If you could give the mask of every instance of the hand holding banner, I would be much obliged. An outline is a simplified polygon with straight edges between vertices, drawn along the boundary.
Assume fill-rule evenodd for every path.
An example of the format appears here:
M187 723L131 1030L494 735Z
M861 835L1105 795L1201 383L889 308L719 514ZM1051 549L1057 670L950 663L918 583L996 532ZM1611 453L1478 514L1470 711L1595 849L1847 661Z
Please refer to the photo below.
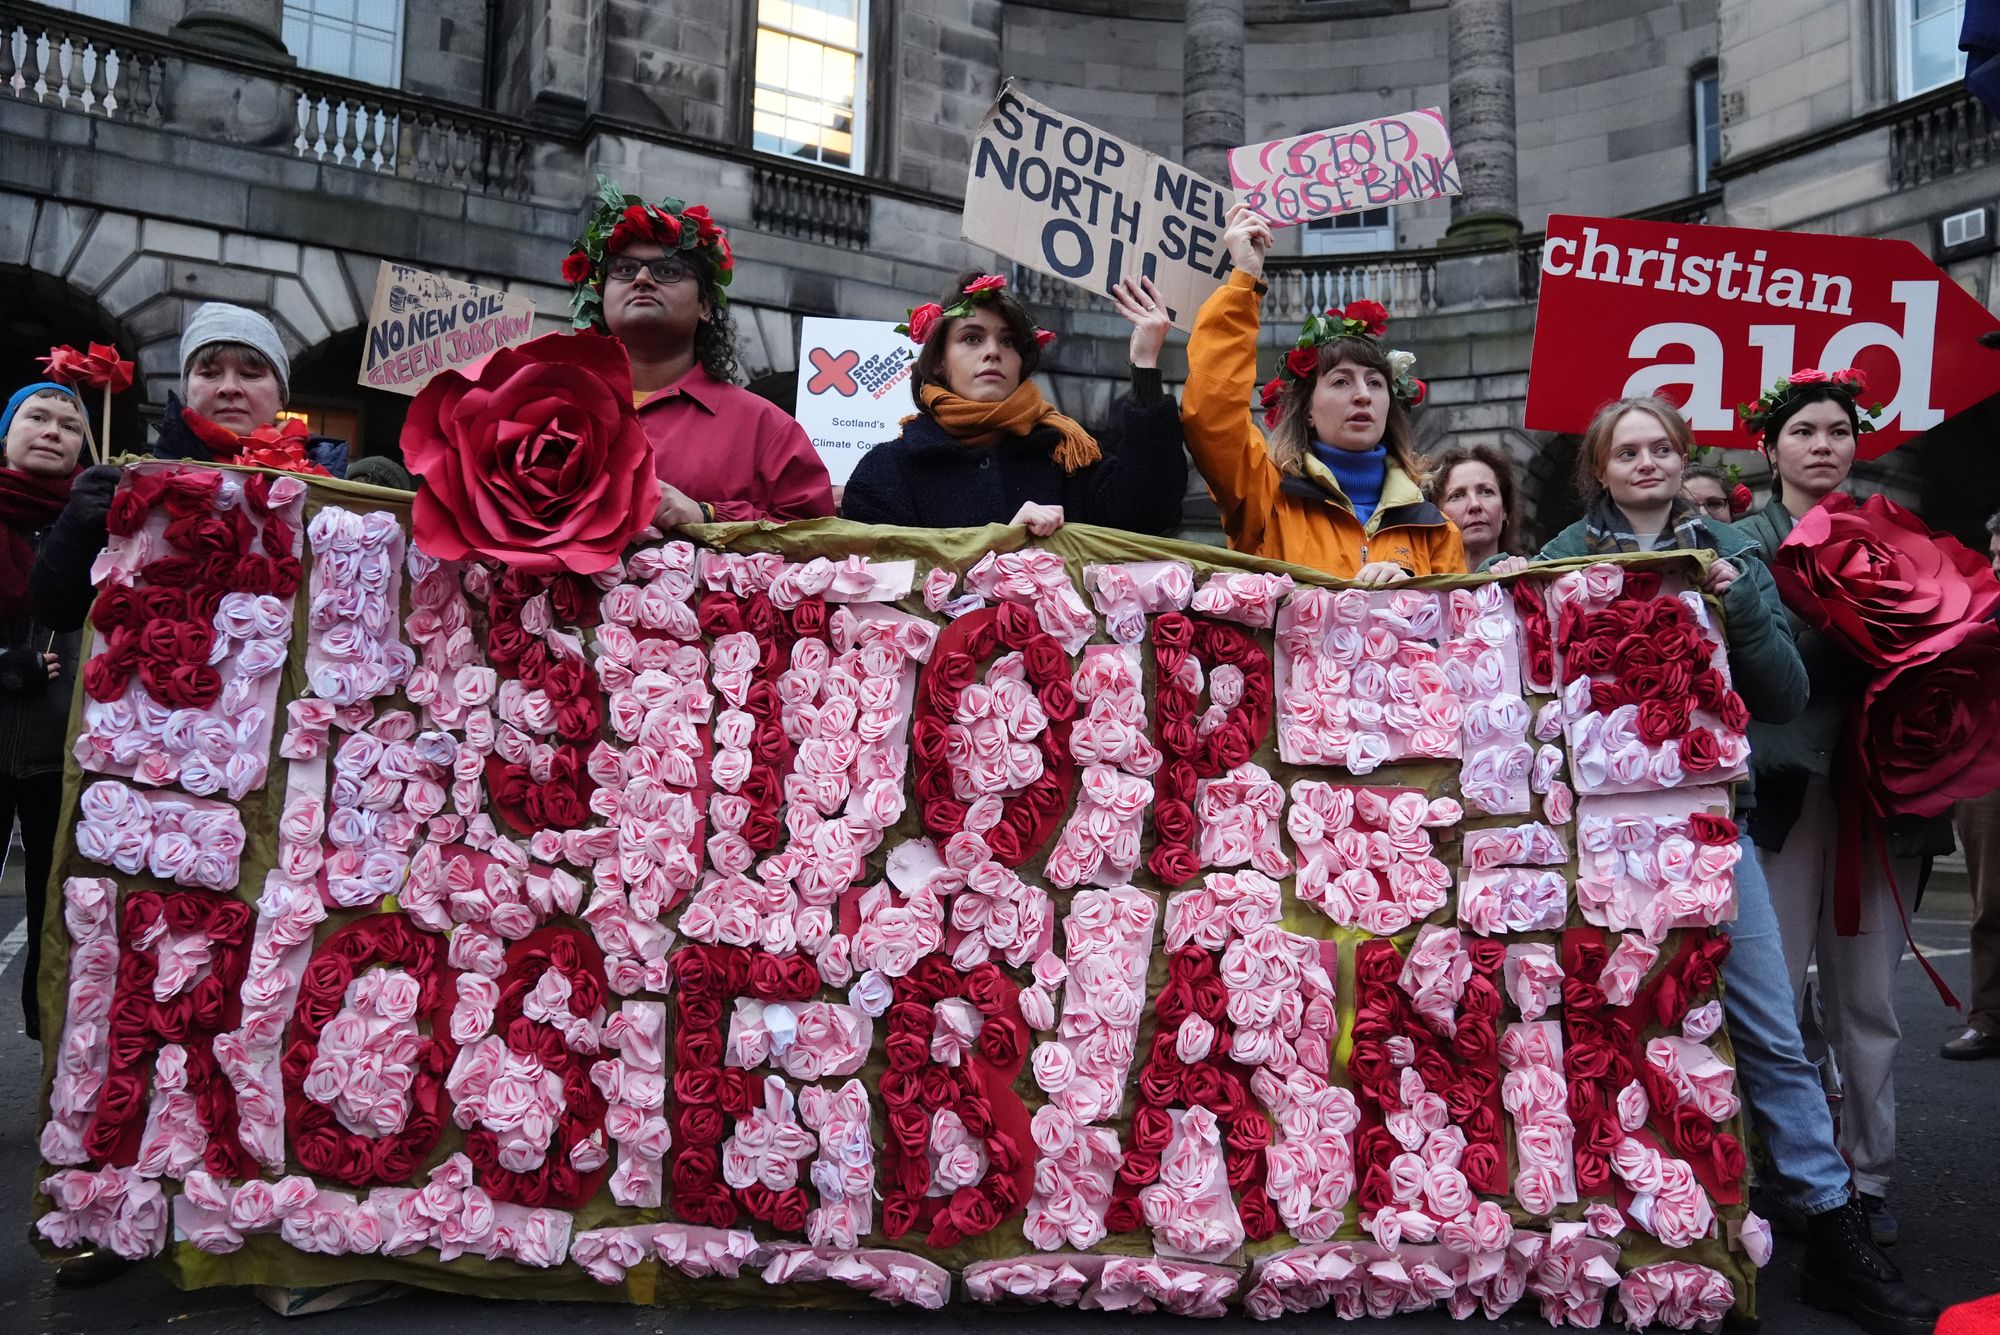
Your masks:
M1288 226L1351 211L1461 194L1454 153L1442 115L1435 107L1233 149L1229 159L1232 183L1242 200L1273 226Z

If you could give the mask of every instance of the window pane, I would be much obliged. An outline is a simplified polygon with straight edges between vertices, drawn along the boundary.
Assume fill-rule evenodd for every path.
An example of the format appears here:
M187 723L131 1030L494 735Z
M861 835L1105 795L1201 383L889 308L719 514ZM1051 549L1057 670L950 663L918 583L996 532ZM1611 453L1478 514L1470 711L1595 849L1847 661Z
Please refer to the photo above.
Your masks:
M1962 7L1962 0L1912 0L1913 18L1920 20L1947 13L1954 13Z
M397 28L399 6L396 0L358 0L354 7L356 22L386 32L392 32Z
M866 10L862 0L759 0L755 80L753 134L761 150L783 152L811 161L849 167L860 154L858 109L863 77L862 56L827 42L860 43Z
M393 48L388 41L377 37L358 35L355 40L354 67L352 77L358 80L387 86L392 80L393 66Z
M1947 14L1911 24L1910 92L1916 93L1951 82L1961 75L1960 54L1957 48L1959 26L1956 14Z

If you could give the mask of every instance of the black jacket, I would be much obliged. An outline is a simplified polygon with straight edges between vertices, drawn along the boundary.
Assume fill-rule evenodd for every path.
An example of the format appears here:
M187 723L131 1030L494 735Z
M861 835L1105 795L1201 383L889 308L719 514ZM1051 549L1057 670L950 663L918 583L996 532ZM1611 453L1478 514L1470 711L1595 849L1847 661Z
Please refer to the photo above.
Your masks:
M72 498L40 545L30 584L34 617L44 626L69 631L81 628L95 595L89 571L108 541L106 517L119 470L104 464L84 471L72 489ZM156 458L210 462L214 458L206 445L186 426L179 397L170 393L164 418L150 449ZM345 477L346 443L324 437L310 437L307 453L336 477Z
M1118 429L1100 441L1103 456L1093 465L1068 475L1051 458L1059 436L1053 428L1040 427L1021 437L1008 436L992 446L968 446L953 438L928 414L920 414L905 425L901 437L872 448L857 465L843 493L841 516L861 522L931 528L970 527L1009 522L1025 503L1060 505L1066 521L1158 534L1179 526L1188 470L1177 403L1162 392L1158 371L1134 369L1132 394L1118 403Z
M81 637L73 628L65 632L54 631L29 612L0 621L0 776L18 780L62 771L69 711L75 683ZM40 655L52 651L60 657L61 673L55 680L48 677ZM49 530L31 536L39 557Z

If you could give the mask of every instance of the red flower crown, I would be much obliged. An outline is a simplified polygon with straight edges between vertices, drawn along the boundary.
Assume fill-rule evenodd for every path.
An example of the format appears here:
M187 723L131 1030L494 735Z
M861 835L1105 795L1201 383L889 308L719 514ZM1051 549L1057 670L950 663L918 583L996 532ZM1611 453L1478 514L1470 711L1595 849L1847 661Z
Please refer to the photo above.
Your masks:
M583 229L562 265L562 279L572 285L573 327L585 328L599 321L602 305L602 290L608 257L634 241L651 241L705 269L714 286L717 307L727 306L727 289L733 278L733 255L725 228L714 221L705 205L689 205L670 197L653 204L622 192L606 178L599 177L599 196Z
M978 305L991 300L1008 286L1005 275L990 274L977 277L963 288L959 299L947 308L933 301L907 311L906 321L895 326L895 331L906 335L915 343L922 345L941 321L964 318ZM1036 326L1034 336L1038 348L1047 348L1057 337L1053 332Z
M1880 403L1864 407L1858 401L1867 391L1866 377L1860 370L1851 367L1831 372L1813 368L1799 369L1776 381L1753 403L1740 404L1736 410L1744 430L1753 437L1761 438L1769 420L1795 397L1796 391L1815 386L1830 389L1854 406L1857 414L1857 435L1877 430L1875 419L1884 411Z
M1320 346L1342 338L1360 338L1379 343L1387 331L1389 314L1386 308L1372 299L1356 299L1344 308L1330 307L1324 313L1308 316L1292 349L1288 352L1277 374L1259 390L1266 428L1274 428L1280 415L1282 396L1286 386L1314 375L1318 368ZM1391 394L1409 409L1421 404L1427 395L1427 384L1409 373L1415 362L1413 354L1399 350L1386 352L1391 371Z

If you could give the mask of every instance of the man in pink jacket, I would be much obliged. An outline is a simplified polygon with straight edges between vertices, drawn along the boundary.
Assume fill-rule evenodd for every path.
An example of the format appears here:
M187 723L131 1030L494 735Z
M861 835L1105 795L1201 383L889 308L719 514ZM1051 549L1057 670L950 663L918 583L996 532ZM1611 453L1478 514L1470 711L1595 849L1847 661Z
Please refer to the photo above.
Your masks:
M669 199L649 204L606 188L562 271L573 286L576 324L599 324L624 344L630 359L639 418L655 450L657 471L664 484L656 522L663 530L691 523L742 520L784 521L832 515L834 507L828 474L802 427L782 409L736 385L735 339L725 305L734 263L726 234L703 207Z

